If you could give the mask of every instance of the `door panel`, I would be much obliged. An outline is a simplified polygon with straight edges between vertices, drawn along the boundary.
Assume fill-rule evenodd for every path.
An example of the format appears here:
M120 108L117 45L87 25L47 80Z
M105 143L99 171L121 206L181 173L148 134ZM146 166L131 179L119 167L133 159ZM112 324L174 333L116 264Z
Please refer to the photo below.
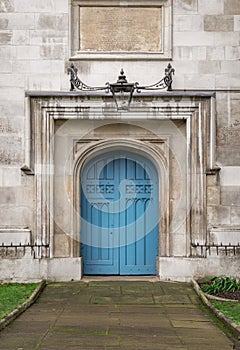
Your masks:
M83 257L84 269L84 274L156 274L156 257L158 253L158 183L157 172L151 163L147 160L134 154L117 152L118 154L109 153L91 161L86 165L82 174L81 199L81 253Z

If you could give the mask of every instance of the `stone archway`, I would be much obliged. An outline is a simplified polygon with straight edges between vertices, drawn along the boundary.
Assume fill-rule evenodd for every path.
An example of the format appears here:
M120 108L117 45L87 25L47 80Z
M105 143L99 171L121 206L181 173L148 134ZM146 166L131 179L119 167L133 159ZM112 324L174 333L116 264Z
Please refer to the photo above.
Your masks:
M158 250L160 255L165 255L169 247L169 226L168 222L169 216L169 201L168 186L169 188L168 179L169 179L168 172L168 160L165 156L163 151L156 145L150 145L147 143L142 141L129 139L122 139L116 140L108 139L110 140L99 141L92 144L91 142L84 146L79 152L77 156L77 160L74 167L73 183L74 205L75 208L73 221L75 221L74 232L80 232L81 228L79 220L79 216L81 216L81 198L79 198L81 183L81 175L84 168L85 164L100 155L109 152L129 152L145 158L149 161L153 163L158 175L158 192L157 197L159 198L158 203L159 230L158 234L159 240L159 245ZM80 255L78 240L76 236L74 252Z

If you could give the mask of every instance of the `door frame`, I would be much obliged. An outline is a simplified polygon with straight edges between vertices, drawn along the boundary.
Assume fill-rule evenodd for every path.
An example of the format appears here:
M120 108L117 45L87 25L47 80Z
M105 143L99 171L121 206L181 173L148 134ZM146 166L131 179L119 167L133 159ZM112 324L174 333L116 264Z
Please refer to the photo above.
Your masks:
M120 139L118 140L108 139L90 142L90 140L86 141L77 153L73 171L73 176L74 180L73 184L74 206L73 225L75 236L74 252L75 256L81 256L81 252L79 246L79 231L81 235L81 220L79 219L81 216L81 201L80 192L81 184L80 182L81 176L85 163L101 154L114 151L127 151L132 153L136 153L152 162L156 169L158 177L158 198L159 204L158 213L159 220L158 245L158 256L169 256L170 253L169 248L169 172L169 157L168 140L167 138L163 140L153 141L152 143L144 141L131 139ZM158 257L156 258L156 271L158 271Z

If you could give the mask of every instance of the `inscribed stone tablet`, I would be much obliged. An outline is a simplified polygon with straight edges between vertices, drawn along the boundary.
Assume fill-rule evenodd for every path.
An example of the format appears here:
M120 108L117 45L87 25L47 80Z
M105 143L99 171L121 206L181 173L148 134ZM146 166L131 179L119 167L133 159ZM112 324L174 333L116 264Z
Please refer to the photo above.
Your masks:
M142 7L80 7L80 51L115 52L160 52L162 49L162 7L152 7L148 8Z

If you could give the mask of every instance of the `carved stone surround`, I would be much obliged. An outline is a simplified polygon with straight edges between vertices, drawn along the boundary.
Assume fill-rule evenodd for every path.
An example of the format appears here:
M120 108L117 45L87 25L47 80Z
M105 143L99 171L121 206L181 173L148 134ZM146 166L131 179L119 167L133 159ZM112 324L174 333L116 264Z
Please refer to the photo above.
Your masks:
M181 96L180 93L170 95L165 93L150 97L143 96L133 101L131 111L122 113L116 112L112 102L99 95L87 96L83 94L69 93L46 94L29 92L27 98L30 102L29 123L29 132L32 136L32 142L26 134L26 160L25 171L35 175L35 229L33 234L37 241L50 244L50 257L74 257L79 256L80 207L79 200L80 173L85 161L101 152L108 151L112 149L125 149L140 153L151 160L155 165L159 173L160 189L160 239L159 256L189 256L193 253L191 249L191 241L205 242L207 233L206 224L206 172L214 166L214 97L210 95L192 94ZM175 139L180 135L164 131L164 125L169 122L175 125L183 123L181 131L185 144L183 148L184 152L183 169L179 164L182 159L178 158L177 152L178 144ZM59 145L68 151L63 184L68 197L62 198L58 189L63 179L59 175L62 151L58 149ZM60 238L68 245L63 256L59 256L56 252L56 247ZM114 127L115 133L111 134L108 130L114 125L127 125L128 136L118 128ZM173 176L176 170L183 178L183 184L180 192L175 184L180 176ZM91 131L78 137L78 130L91 124ZM63 228L59 228L57 222L61 216L66 218ZM185 192L184 205L179 199L180 193ZM154 125L160 127L160 132L156 133L149 128L154 129ZM176 214L175 224L171 227L171 217ZM66 123L70 126L68 130L59 128ZM64 203L63 209L58 207L56 203ZM66 133L69 129L72 133L70 139ZM178 214L181 225L177 226ZM181 243L178 248L178 238Z

